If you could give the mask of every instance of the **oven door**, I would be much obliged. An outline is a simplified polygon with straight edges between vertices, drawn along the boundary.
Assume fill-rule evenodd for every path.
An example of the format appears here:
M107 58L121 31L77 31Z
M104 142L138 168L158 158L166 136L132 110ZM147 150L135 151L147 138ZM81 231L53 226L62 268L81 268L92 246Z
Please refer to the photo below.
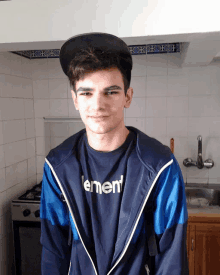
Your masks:
M14 237L15 261L16 275L41 275L41 260L42 246L40 242L41 228L41 221L36 222L28 221L13 221L13 233Z

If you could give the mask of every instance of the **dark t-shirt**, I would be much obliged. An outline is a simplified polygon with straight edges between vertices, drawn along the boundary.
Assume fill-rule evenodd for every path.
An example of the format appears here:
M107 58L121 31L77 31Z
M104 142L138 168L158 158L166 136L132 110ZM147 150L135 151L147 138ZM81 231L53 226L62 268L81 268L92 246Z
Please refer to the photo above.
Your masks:
M99 274L106 274L110 267L113 256L114 255L115 243L117 236L117 229L119 221L120 206L123 194L124 185L126 184L126 179L127 163L129 156L134 149L135 135L131 130L124 143L120 147L113 151L109 152L103 152L97 151L90 147L88 143L86 133L80 143L80 152L79 156L83 174L82 188L84 188L87 202L89 207L89 211L91 224L91 239L96 240L94 243L94 249L96 256L96 261Z

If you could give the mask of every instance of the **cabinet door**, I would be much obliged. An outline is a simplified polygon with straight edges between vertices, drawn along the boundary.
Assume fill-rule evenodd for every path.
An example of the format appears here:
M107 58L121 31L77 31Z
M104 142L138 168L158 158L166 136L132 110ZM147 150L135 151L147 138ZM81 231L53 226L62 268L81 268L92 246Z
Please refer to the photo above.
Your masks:
M214 275L219 274L220 262L220 224L210 224L203 223L199 224L196 224L195 245L194 247L195 251L194 257L195 269L195 273L192 275Z
M188 255L189 271L189 275L194 275L195 273L195 225L189 223L188 225L187 232L187 249Z

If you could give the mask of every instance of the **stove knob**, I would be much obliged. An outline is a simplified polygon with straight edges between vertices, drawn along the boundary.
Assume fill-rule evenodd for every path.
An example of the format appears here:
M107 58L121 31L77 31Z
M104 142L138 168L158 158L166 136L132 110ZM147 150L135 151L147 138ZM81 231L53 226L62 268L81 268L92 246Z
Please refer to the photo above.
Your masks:
M35 213L35 217L38 217L36 218L40 217L40 210L36 210Z
M25 217L29 215L30 215L31 211L28 209L27 209L23 211L23 216Z

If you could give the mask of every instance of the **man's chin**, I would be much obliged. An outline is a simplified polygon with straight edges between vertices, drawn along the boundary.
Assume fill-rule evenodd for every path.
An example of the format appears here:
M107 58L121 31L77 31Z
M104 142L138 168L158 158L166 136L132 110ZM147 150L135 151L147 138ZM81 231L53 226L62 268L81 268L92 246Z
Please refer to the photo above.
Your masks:
M109 127L95 127L87 126L86 128L87 132L90 132L94 134L106 134L112 131L113 129L114 131L114 126L113 128Z
M111 131L112 130L100 129L93 129L89 128L89 132L92 132L94 134L105 134Z

